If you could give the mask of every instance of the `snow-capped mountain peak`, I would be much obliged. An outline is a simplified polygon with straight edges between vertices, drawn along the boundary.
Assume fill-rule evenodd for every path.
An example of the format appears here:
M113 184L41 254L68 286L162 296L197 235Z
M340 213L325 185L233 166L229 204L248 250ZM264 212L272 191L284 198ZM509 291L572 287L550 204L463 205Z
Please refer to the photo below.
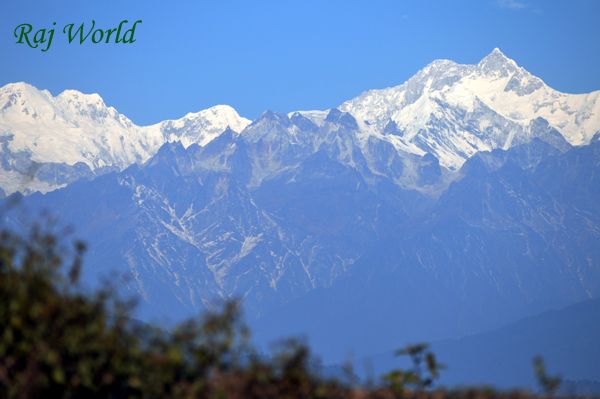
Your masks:
M54 97L48 90L40 90L25 82L17 82L0 87L0 186L7 195L13 192L49 191L62 186L81 174L81 165L87 165L87 173L111 169L122 169L134 163L140 163L151 157L166 141L180 141L186 147L193 143L205 145L229 127L239 133L251 122L242 117L230 106L218 105L195 113L191 113L178 120L167 121L149 126L138 126L114 108L107 105L99 94L85 94L76 90L66 90ZM61 172L54 170L49 174L41 165L53 168L59 167ZM77 172L65 172L76 166ZM38 176L40 170L44 170L44 177Z
M204 146L218 136L229 127L238 134L247 126L252 122L250 120L240 116L233 107L226 105L217 105L194 113L189 113L180 119L165 121L153 126L161 131L168 141L180 141L186 148L192 144L198 144Z
M443 168L458 170L467 159L477 153L529 142L532 138L561 135L571 145L587 145L600 130L600 91L584 94L565 94L551 88L496 48L475 64L460 64L450 60L435 60L400 85L378 90L370 90L336 107L323 111L298 111L283 115L268 110L253 122L241 116L230 106L220 105L148 126L139 126L110 106L97 94L84 94L75 90L66 90L57 96L24 83L13 83L0 88L0 141L4 174L0 176L0 187L9 193L20 189L10 182L27 171L26 161L42 164L48 163L71 166L81 162L94 172L105 168L122 169L133 163L146 161L166 142L180 141L185 148L193 144L205 146L229 128L248 142L263 142L271 155L261 161L271 176L288 161L283 153L289 149L294 154L308 154L321 147L323 143L338 143L338 153L347 155L357 146L366 152L381 153L370 147L379 142L386 148L393 147L401 158L408 153L420 157L428 153L436 157ZM63 179L60 185L57 180L50 186L57 187L69 181ZM377 164L378 160L368 155L369 164ZM282 154L271 154L275 148Z
M600 130L600 92L576 95L564 94L550 88L540 79L531 74L496 48L476 64L460 64L446 60L435 60L401 85L379 90L370 90L351 100L344 102L339 108L383 132L392 120L400 134L395 135L406 145L410 144L435 155L443 166L452 169L457 169L476 152L508 147L514 143L526 142L537 133L531 131L532 121L542 117L572 145L580 145L589 143L594 134Z
M494 48L492 52L484 57L477 65L478 69L487 74L493 74L499 76L507 76L513 73L519 69L519 67L515 61L509 58L498 48Z
M7 150L14 154L30 154L31 160L40 163L60 163L70 165L80 162L87 164L92 170L100 167L113 166L121 168L150 156L162 140L160 136L148 134L114 109L107 106L98 94L86 94L73 90L67 90L56 96L45 90L39 90L28 84L18 83L4 86L0 90L0 135L8 137L8 145Z

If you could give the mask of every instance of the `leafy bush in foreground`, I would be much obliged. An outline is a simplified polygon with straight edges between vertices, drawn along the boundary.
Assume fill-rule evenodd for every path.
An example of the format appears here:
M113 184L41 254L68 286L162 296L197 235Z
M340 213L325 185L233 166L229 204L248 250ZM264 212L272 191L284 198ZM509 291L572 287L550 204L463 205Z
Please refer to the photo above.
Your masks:
M248 331L241 321L237 306L233 303L225 304L221 310L181 324L171 333L130 320L132 304L122 300L109 288L101 289L90 295L84 295L78 284L85 245L75 242L70 249L62 247L54 235L35 229L27 239L6 231L0 232L0 398L352 398L395 398L399 397L438 398L455 398L528 397L523 393L499 394L489 390L428 391L442 367L424 344L409 346L397 354L410 356L414 367L410 370L395 370L384 376L385 386L365 389L320 376L311 365L313 360L307 347L293 340L283 342L279 351L267 359L258 355L250 345ZM555 388L555 381L547 376L540 362L537 369L548 382L548 394Z

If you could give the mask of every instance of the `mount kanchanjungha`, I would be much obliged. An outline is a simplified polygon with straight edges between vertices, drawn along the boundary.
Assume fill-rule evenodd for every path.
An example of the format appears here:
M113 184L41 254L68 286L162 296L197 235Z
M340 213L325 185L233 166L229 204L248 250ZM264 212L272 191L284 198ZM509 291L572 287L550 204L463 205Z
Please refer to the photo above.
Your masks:
M446 60L434 61L400 86L366 92L332 110L282 113L268 111L252 122L228 106L218 106L150 126L138 126L94 95L67 90L55 97L21 82L0 88L0 187L6 195L24 195L21 206L29 216L48 209L88 242L86 277L91 282L109 274L142 300L141 317L178 319L206 308L216 299L240 297L260 339L305 332L325 359L340 359L351 349L360 354L388 350L406 342L454 337L491 328L555 307L564 306L600 295L600 165L600 92L572 95L555 91L496 49L475 65L462 65ZM23 212L15 210L4 214L5 223L21 226Z

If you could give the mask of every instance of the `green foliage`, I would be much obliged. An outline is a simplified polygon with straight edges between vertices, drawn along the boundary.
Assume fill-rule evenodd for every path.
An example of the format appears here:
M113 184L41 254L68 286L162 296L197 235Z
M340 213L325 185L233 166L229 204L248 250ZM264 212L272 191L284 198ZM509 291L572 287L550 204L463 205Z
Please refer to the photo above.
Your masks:
M549 396L553 396L560 386L561 382L561 378L558 376L550 376L547 372L543 359L539 356L536 356L533 360L534 371L538 383L541 389L545 394Z
M62 274L63 253L54 236L35 229L27 240L6 232L0 233L0 323L2 330L0 337L0 390L5 397L40 397L42 392L47 396L107 396L109 392L118 392L126 395L135 387L138 339L128 324L127 318L129 303L120 301L108 290L100 290L90 297L81 294L76 285L79 277L84 246L80 243L74 243L66 276Z
M412 364L412 369L408 370L396 369L383 376L384 380L397 397L404 397L408 392L407 388L412 388L418 393L432 386L435 380L439 378L439 373L445 366L437 362L434 353L428 350L428 345L424 343L409 345L396 351L396 356L406 356L410 357Z
M526 398L522 393L500 394L491 390L429 391L442 368L426 344L410 345L396 352L398 356L408 356L413 363L410 370L395 370L384 376L387 387L360 388L322 377L313 366L315 361L307 347L295 339L282 341L273 355L267 358L259 355L250 345L249 331L242 322L237 304L231 301L214 312L208 312L202 318L186 321L170 332L132 321L130 315L134 303L121 299L109 286L86 295L78 284L85 245L77 241L66 247L53 235L34 228L31 235L25 238L5 231L0 233L0 398L227 398L284 398L322 398L385 399L410 395L421 398ZM535 362L537 376L546 392L552 394L558 386L558 379L548 376L541 360Z
M169 333L153 327L132 322L130 315L133 303L119 299L111 288L103 288L89 296L84 294L78 284L84 247L79 241L68 247L61 246L54 236L35 228L32 234L25 239L5 231L0 236L0 398L66 397L101 398L298 398L303 397L322 398L347 397L341 384L318 377L309 366L311 355L306 347L295 341L286 341L270 361L262 358L249 346L249 332L242 322L237 304L231 301L217 311L205 314L201 319L186 321Z

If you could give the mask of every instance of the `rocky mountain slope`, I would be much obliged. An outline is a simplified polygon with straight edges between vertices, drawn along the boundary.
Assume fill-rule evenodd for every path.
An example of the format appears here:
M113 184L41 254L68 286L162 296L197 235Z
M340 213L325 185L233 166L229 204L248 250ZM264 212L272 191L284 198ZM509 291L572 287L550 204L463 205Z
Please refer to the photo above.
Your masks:
M389 350L407 341L449 338L494 328L514 319L600 295L600 180L598 92L574 96L557 93L496 50L476 65L460 65L447 61L435 61L401 86L367 93L328 111L266 112L251 123L223 105L150 127L138 127L96 97L69 93L55 97L23 85L2 89L2 188L6 192L54 191L23 196L20 209L5 213L3 221L17 227L47 209L89 243L86 278L91 284L105 275L142 299L141 317L178 319L201 311L218 299L241 298L262 340L305 332L326 359L341 359L350 349L360 354ZM44 133L35 126L52 126L58 133ZM16 185L17 177L30 179L25 186Z
M437 158L442 169L456 170L473 154L498 148L506 149L529 141L534 137L561 136L571 145L586 145L600 129L600 92L574 95L557 92L508 58L497 48L475 65L465 65L446 60L436 60L401 85L381 90L371 90L340 105L338 109L354 118L353 134L358 147L367 148L373 140L403 158L405 152L419 157L429 154ZM204 146L217 137L228 127L240 134L252 121L242 117L231 107L222 105L150 126L138 126L104 102L99 95L67 90L54 97L47 90L39 90L25 83L14 83L0 88L0 136L1 152L0 187L5 193L38 191L45 192L61 187L81 177L89 177L144 162L166 142L181 141L185 148L194 143ZM305 140L299 143L317 149L321 138L306 133L322 126L330 112L326 111L295 111L287 115L289 119L304 119L304 125L294 127ZM255 125L244 134L255 137L264 133ZM371 164L379 162L377 158L369 159ZM288 136L295 136L296 132L288 131Z

